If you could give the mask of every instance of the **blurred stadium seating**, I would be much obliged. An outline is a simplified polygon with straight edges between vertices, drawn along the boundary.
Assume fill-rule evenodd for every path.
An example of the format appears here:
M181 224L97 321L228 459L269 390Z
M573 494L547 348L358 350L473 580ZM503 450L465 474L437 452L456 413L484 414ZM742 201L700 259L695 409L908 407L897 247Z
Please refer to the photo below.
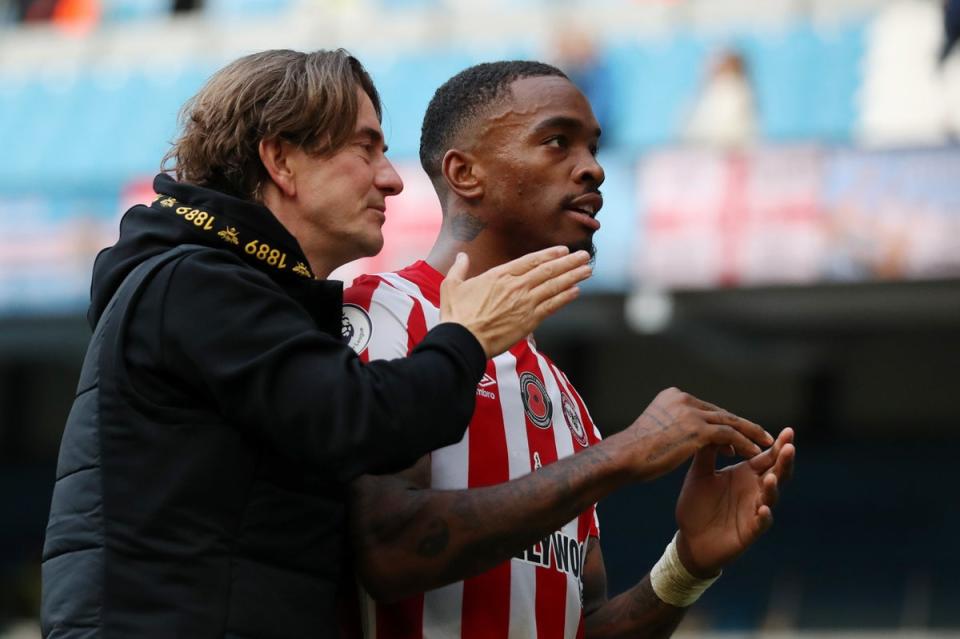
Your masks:
M408 187L389 209L385 254L347 268L340 275L398 267L427 248L439 211L416 165L420 119L433 90L455 72L475 62L512 57L563 62L555 44L574 30L589 38L597 81L589 86L605 127L601 157L607 172L597 268L585 300L544 328L544 339L580 386L608 433L630 421L636 397L651 397L662 385L677 384L772 425L798 425L802 473L786 493L776 529L706 596L684 628L688 630L783 636L842 631L919 635L960 634L960 555L953 540L960 527L955 493L946 489L960 424L954 408L960 352L960 71L960 52L938 61L943 42L941 4L933 0L499 0L481 4L447 0L217 0L86 0L57 15L56 2L0 1L0 417L0 627L33 612L36 584L22 575L38 555L60 429L88 334L83 324L92 259L98 249L112 243L124 207L150 197L150 179L176 130L177 110L213 70L242 53L272 47L311 49L345 46L365 62L383 95L385 133ZM622 492L600 507L612 592L628 587L648 567L672 532L671 511L679 476ZM732 147L707 147L688 138L687 121L707 82L711 60L723 49L742 55L756 120L755 137ZM623 313L638 291L665 299L658 328Z

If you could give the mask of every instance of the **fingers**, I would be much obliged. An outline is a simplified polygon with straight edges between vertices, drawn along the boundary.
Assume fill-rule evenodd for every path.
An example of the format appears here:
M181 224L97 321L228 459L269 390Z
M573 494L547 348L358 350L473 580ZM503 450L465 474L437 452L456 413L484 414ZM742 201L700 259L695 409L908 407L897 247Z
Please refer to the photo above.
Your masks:
M695 453L690 472L697 476L707 476L715 473L717 456L721 446L711 445L700 449Z
M771 507L762 504L757 510L757 532L754 540L771 527L773 523L773 517Z
M792 428L787 427L782 430L777 436L775 445L778 449L784 446L789 443L792 444L794 437L794 432Z
M771 469L777 461L779 453L778 443L764 451L760 454L748 460L749 467L759 474L763 473Z
M778 499L778 495L776 478L772 474L768 474L763 477L760 500L759 498L756 513L756 532L754 540L771 527L773 520L772 509Z
M789 481L793 474L795 454L796 450L792 442L784 445L778 457L775 465L771 473L776 476L779 482Z
M750 421L728 412L721 410L709 410L705 415L705 420L709 423L726 425L735 429L756 443L763 446L771 446L775 440L770 434L760 426Z
M780 478L784 475L778 474L778 470L789 471L792 467L792 461L795 449L792 443L784 443L777 458L777 462L773 470L764 474L761 478L760 493L757 500L756 520L757 524L757 536L769 529L773 522L772 509L779 500L779 490ZM791 432L786 439L792 438ZM778 446L780 443L780 438L778 438Z
M540 303L533 311L531 315L534 325L538 325L544 319L572 301L578 297L580 292L579 287L572 287L545 301Z
M709 423L722 424L733 427L758 444L764 446L771 446L775 441L772 435L756 423L749 421L711 403L688 394L689 401L696 407L706 412L706 419Z
M777 478L773 473L767 473L762 477L761 482L760 505L766 505L772 509L777 503L779 496L779 488Z
M586 275L576 280L585 279L592 271L592 267L587 266L590 258L586 251L577 251L577 252L544 262L531 269L527 272L518 276L521 285L531 290L535 290L545 283L549 284L556 282L558 278L574 270L586 268L590 269ZM542 294L544 298L549 297L549 286L546 294Z
M701 410L721 412L728 412L723 409L713 404L688 393L689 399L692 404Z
M779 457L782 446L782 442L779 436L772 446L759 455L750 459L748 463L753 470L758 473L763 473L771 469L774 465Z
M786 427L778 437L773 447L764 453L764 456L771 456L776 459L772 469L761 476L760 493L757 500L756 520L756 534L754 538L758 537L772 526L773 520L772 509L779 499L779 490L780 482L788 478L792 472L795 455L795 448L792 442L794 434L792 429Z
M459 252L456 257L446 276L446 281L460 282L464 280L467 274L469 267L469 258L466 253Z
M534 268L568 254L569 248L562 246L555 246L538 251L533 252L494 268L490 271L505 272L517 276L524 275Z
M583 265L555 276L537 286L530 291L531 299L538 304L543 301L551 298L574 286L580 282L589 278L592 274L593 270L590 265Z
M780 456L783 448L793 440L793 431L789 428L785 428L777 437L774 445L760 455L749 460L750 467L756 472L763 473L769 470L780 460Z
M762 449L755 443L735 429L729 426L719 425L709 436L709 443L717 445L728 445L732 446L737 454L748 459L760 454Z

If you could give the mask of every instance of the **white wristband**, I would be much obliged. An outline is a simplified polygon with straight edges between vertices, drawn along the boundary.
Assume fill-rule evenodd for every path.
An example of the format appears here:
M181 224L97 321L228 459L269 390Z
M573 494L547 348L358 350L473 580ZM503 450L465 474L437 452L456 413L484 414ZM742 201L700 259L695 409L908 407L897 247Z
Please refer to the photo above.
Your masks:
M701 579L691 575L681 562L676 547L676 540L676 533L666 548L663 555L650 571L650 580L652 588L659 599L668 604L679 607L686 607L694 603L702 594L720 575L706 579Z

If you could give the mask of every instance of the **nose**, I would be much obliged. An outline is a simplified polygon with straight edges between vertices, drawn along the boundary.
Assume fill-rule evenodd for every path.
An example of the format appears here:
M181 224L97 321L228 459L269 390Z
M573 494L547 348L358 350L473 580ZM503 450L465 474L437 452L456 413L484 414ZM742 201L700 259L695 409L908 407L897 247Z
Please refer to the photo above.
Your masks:
M398 195L402 191L404 186L401 178L389 160L384 156L381 163L376 172L374 181L376 188L386 196Z
M579 184L586 184L598 187L605 181L605 172L593 154L586 154L585 158L576 165L574 172L574 180Z

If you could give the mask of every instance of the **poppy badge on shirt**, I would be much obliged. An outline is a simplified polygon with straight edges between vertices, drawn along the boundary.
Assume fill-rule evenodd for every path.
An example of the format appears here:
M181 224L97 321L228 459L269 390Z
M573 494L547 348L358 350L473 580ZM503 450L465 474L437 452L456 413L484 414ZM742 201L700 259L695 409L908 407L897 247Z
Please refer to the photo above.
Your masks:
M534 374L530 372L524 372L519 378L522 399L526 415L536 427L545 429L550 427L553 411L552 404L543 382Z

